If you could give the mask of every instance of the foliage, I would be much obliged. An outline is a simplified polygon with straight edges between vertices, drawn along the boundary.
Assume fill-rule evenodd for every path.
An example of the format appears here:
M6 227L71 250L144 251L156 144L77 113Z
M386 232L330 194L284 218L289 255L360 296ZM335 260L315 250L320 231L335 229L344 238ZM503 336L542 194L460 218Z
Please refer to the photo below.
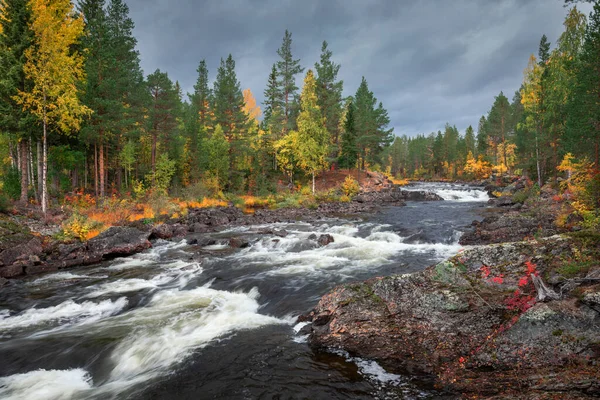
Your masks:
M348 197L352 197L358 194L360 190L360 188L359 184L352 176L348 175L342 184L341 188L344 195Z
M63 237L77 239L81 241L86 241L98 235L102 229L102 224L92 220L85 216L78 213L73 213L70 218L61 225Z
M2 177L2 192L12 200L16 200L19 198L21 191L20 175L17 168L9 167L6 172Z

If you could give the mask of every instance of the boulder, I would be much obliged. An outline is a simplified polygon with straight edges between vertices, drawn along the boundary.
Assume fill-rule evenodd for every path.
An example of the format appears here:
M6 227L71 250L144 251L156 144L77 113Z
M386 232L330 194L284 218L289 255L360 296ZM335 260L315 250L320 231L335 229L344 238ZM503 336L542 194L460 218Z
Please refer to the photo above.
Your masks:
M246 240L242 238L236 237L230 239L228 245L232 248L246 248L250 246L249 242Z
M151 247L149 240L150 232L143 232L135 228L129 227L111 227L96 237L87 242L87 249L93 254L97 254L106 257L126 256L139 252Z
M332 235L328 234L323 234L321 235L320 235L317 241L318 245L322 247L334 242L334 239Z
M43 252L42 244L39 238L34 237L25 242L12 247L7 248L0 253L0 261L3 265L8 266L12 264L18 260L24 259L28 259L32 255L40 256Z

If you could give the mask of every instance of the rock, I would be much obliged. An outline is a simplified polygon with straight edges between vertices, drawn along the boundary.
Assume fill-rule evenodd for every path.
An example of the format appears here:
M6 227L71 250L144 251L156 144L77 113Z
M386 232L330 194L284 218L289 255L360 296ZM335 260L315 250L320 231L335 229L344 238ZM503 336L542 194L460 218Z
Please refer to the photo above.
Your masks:
M90 252L95 254L99 254L105 257L124 256L136 253L151 247L149 240L150 232L143 232L135 228L129 227L111 227L103 233L87 242L87 247Z
M272 231L275 236L282 237L286 237L288 236L288 232L287 231L283 229L279 230L276 229Z
M433 384L466 397L500 395L493 398L549 398L556 393L544 382L551 382L553 388L560 386L565 398L580 398L579 394L595 394L600 387L589 382L600 382L600 331L596 328L600 312L591 308L600 302L597 289L589 291L577 298L566 296L562 299L536 303L536 292L531 281L522 286L521 280L528 277L526 261L532 261L540 278L546 276L564 256L567 260L578 251L579 245L571 239L556 236L538 241L509 243L469 248L458 255L418 273L371 279L365 282L339 286L323 297L310 315L313 322L309 339L311 346L321 349L340 348L360 357L376 360L390 372L425 376ZM546 389L551 396L544 397Z
M227 225L230 221L228 215L224 212L220 210L216 209L211 209L209 215L209 225L215 227Z
M74 243L72 244L59 244L58 247L59 256L62 258L72 258L68 256L72 256L75 254L73 253L78 253L85 250L86 246L85 244L81 243Z
M6 285L9 281L3 277L0 277L0 287L2 287Z
M29 266L25 268L25 273L28 275L33 275L37 274L50 272L54 272L58 270L58 266L55 264L46 264L44 265L37 265Z
M3 265L8 266L12 264L16 261L20 259L29 258L30 255L41 255L43 252L42 244L39 238L33 237L28 241L6 249L0 253L0 261Z
M249 242L246 240L242 238L236 237L230 239L228 245L232 248L246 248L250 246Z
M14 265L0 267L0 278L12 278L18 276L23 275L24 271L24 267L20 263L18 264L12 264Z
M332 235L328 234L324 234L320 235L317 241L320 247L321 246L322 247L334 242L334 239Z
M169 239L173 236L173 232L174 230L173 225L167 224L158 224L160 225L155 225L151 230L150 234L149 239L165 239L163 240Z
M309 335L312 331L312 324L309 323L301 328L298 332L297 335L302 336Z
M317 235L313 233L309 235L308 238L310 240L317 240Z
M190 231L196 233L203 233L210 232L210 227L209 229L208 225L201 223L194 223L191 227Z

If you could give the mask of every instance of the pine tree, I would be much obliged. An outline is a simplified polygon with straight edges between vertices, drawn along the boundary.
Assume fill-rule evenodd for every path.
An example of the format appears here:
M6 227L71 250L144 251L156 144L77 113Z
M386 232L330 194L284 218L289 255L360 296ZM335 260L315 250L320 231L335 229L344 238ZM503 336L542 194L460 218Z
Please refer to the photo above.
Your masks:
M286 29L281 47L276 52L280 56L281 60L276 63L278 72L280 92L281 93L280 104L284 121L284 133L293 128L295 124L294 113L294 104L297 103L297 92L298 88L295 83L295 76L305 70L300 65L300 59L293 60L291 47L292 45L292 34Z
M316 91L318 100L318 104L325 119L325 126L332 138L333 149L332 154L333 158L337 157L339 152L339 128L342 109L342 99L343 81L337 81L337 76L340 68L340 64L336 64L331 60L332 52L328 49L328 45L325 40L322 44L320 63L315 63L315 69L317 74L316 85Z
M350 169L356 167L358 159L358 153L356 131L354 117L354 107L352 98L349 98L345 107L346 111L345 115L344 128L341 138L341 153L338 161L340 168Z
M357 146L359 150L360 168L364 170L367 163L376 164L379 160L379 156L384 147L390 144L393 139L393 128L387 129L389 122L389 118L381 103L375 108L377 100L369 89L364 76L354 98L355 109L354 115L355 127L357 135Z
M508 168L506 149L506 144L509 136L510 112L510 105L508 100L504 94L502 92L496 97L493 105L488 115L487 120L486 132L494 155L494 162L497 166L501 164ZM502 154L498 154L499 145L502 150Z
M225 136L223 130L219 124L217 124L212 134L210 134L206 144L206 148L208 156L207 171L218 183L220 189L224 188L228 180L230 150L229 149L230 145Z
M279 108L280 104L279 103L282 96L281 91L278 85L278 79L277 68L275 64L272 67L272 68L268 78L267 85L263 93L264 97L264 120L266 126L269 122L275 109Z
M487 154L488 142L488 136L486 130L487 121L485 116L482 116L479 121L478 125L477 140L477 150L476 154L485 156Z
M215 123L221 126L224 134L230 145L230 172L235 172L234 165L238 159L242 159L247 147L244 142L245 141L248 128L248 121L247 116L244 111L244 100L242 91L235 70L235 62L230 54L226 60L221 60L221 62L214 85L214 107ZM235 182L231 181L229 183L236 186L243 184L236 179Z
M598 72L600 68L600 2L595 2L592 13L590 15L581 56L576 68L576 82L569 103L569 116L567 122L567 130L566 134L569 148L574 150L579 156L588 156L594 161L596 169L600 169L600 101L600 76Z
M27 91L31 83L25 78L24 67L26 61L25 52L32 45L33 35L29 27L31 16L26 0L3 0L0 4L2 15L0 19L0 130L10 134L10 137L16 141L20 139L19 150L21 163L18 167L21 174L21 202L26 203L28 194L28 138L27 130L31 130L32 118L15 99L19 91Z
M475 155L476 149L476 142L475 138L474 131L471 125L469 125L466 130L464 139L467 153L470 152Z
M305 78L301 96L301 111L297 121L299 142L297 152L298 164L302 170L312 175L312 190L315 194L315 175L327 167L327 156L329 149L330 136L323 123L323 117L317 101L316 88L316 82L312 70L308 70Z
M151 166L153 174L156 169L156 164L158 157L157 151L160 143L160 151L164 152L169 150L169 142L174 134L177 124L176 118L179 105L178 93L173 83L169 78L167 73L157 70L147 77L147 84L151 99L151 103L149 109L149 126L151 137Z

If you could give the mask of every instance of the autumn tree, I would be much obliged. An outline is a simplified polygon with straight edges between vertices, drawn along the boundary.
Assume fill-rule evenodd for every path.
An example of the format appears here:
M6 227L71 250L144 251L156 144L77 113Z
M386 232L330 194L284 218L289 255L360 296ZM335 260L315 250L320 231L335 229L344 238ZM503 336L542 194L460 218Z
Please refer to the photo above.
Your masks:
M24 67L25 76L33 82L29 90L20 90L15 100L32 113L40 120L43 130L42 142L43 146L42 191L42 211L46 212L48 205L47 179L48 155L47 137L49 127L68 134L79 129L82 117L90 113L90 109L80 103L77 86L85 78L82 55L72 49L82 35L84 26L83 19L78 17L74 11L72 3L68 0L30 0L29 4L32 10L31 29L34 34L34 45L25 50L26 63Z
M323 123L323 117L317 102L316 85L316 81L312 70L308 70L305 78L301 96L301 111L297 121L298 129L298 139L297 158L299 167L304 171L312 175L312 190L315 194L315 175L327 167L327 157L329 149L329 134Z

